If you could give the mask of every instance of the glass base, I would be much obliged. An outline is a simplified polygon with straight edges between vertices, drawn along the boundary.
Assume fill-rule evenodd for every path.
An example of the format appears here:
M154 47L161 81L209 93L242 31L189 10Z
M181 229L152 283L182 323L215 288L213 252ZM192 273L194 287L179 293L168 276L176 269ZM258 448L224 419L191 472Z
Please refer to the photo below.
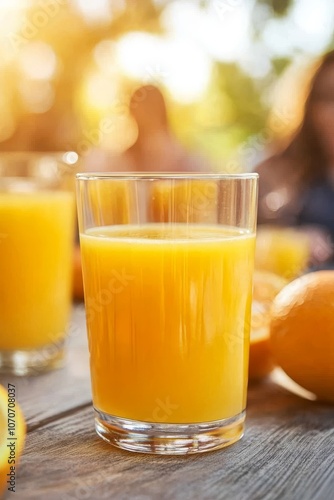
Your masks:
M0 373L20 376L35 375L61 367L64 361L64 348L65 340L45 346L38 349L10 350L0 351Z
M190 424L162 424L130 420L112 416L95 410L96 414L95 421L96 432L103 439L114 446L133 452L170 455L192 454L216 450L231 445L240 439L244 434L245 411L232 418L209 422Z

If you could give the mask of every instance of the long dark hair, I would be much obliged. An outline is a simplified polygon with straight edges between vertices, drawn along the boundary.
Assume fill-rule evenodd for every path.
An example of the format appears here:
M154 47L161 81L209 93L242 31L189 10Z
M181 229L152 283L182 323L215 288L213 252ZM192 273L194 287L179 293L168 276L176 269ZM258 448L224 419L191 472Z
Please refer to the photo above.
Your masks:
M328 159L316 130L312 116L312 108L316 102L323 100L327 96L322 96L318 89L320 79L325 71L331 66L334 68L334 50L324 56L319 66L312 79L308 96L305 102L304 109L303 119L299 128L287 147L278 156L285 160L291 161L292 164L298 165L301 170L301 179L304 183L308 184L313 181L324 177L327 167Z

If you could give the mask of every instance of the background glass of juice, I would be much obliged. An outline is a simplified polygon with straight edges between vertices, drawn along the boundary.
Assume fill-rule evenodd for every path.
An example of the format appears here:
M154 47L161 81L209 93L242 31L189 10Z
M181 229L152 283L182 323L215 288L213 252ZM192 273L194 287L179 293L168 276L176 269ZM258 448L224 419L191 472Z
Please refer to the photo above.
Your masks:
M20 375L32 374L59 366L63 362L64 342L71 306L71 284L74 235L75 203L74 192L68 189L67 175L74 167L75 157L67 154L8 153L0 155L0 351L0 371Z
M278 227L265 225L258 228L256 249L255 256L255 265L257 269L272 272L288 280L293 280L305 271L308 266L310 255L310 241L308 236L296 228Z
M77 174L78 209L93 398L96 415L96 431L103 439L119 447L133 451L166 454L182 454L208 451L232 444L242 436L244 429L255 238L257 195L257 175L173 174ZM112 203L121 189L123 196L118 204Z

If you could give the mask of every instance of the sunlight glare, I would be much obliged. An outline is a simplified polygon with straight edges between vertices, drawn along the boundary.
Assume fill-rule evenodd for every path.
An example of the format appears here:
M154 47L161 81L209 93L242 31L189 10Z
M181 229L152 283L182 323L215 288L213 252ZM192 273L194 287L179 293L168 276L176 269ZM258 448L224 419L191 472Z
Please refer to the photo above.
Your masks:
M54 88L49 82L41 80L36 80L34 81L23 81L20 86L20 93L26 109L27 111L35 113L44 113L49 110L52 106L54 102L55 96Z
M199 47L180 37L161 37L139 32L132 32L122 37L117 44L117 58L120 66L124 73L131 77L139 80L144 84L148 83L166 86L174 98L182 102L191 102L197 100L207 88L211 73L211 61Z
M11 38L19 29L24 18L25 11L29 4L28 5L29 0L0 0L0 21L1 25L0 36L0 66L15 58L16 54L12 47Z
M29 78L43 80L49 80L55 75L57 67L57 58L55 53L51 46L41 41L35 41L37 42L32 42L23 47L19 55L19 62L20 68L25 76Z
M214 1L210 2L208 10L203 10L193 2L182 0L174 1L167 5L163 12L161 20L163 25L168 32L179 34L200 45L211 57L220 61L226 61L228 62L240 59L247 49L249 44L249 30L250 14L253 3L253 0L246 2L241 0L227 3ZM225 9L220 8L225 5Z
M98 43L95 47L93 53L94 59L100 71L105 74L113 77L117 75L119 70L116 59L116 43L111 40L105 39Z
M114 104L118 94L118 88L116 83L102 74L97 72L94 72L87 77L85 83L84 88L85 100L90 107L99 110L103 110L106 108L110 107Z
M267 24L263 32L262 38L269 50L271 56L282 57L289 57L295 53L313 54L314 55L318 54L325 50L331 39L334 21L334 3L330 0L318 0L316 10L314 7L314 1L310 0L296 0L291 10L291 15L286 18L278 19L271 19Z
M92 0L94 1L86 0L72 0L75 6L81 13L88 22L110 22L112 15L110 4L109 0Z

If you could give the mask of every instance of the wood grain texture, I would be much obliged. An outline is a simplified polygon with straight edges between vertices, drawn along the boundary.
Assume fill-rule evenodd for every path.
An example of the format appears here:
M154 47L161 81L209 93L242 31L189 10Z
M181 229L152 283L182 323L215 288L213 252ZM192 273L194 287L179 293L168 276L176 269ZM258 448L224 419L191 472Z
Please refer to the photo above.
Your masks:
M175 457L144 455L121 451L103 442L95 435L93 410L91 406L87 343L82 307L76 307L73 314L67 364L63 369L38 377L10 380L17 385L18 397L28 421L29 429L26 446L17 477L16 494L8 493L6 497L22 500L110 500L305 500L328 500L333 498L334 484L334 406L309 401L289 392L271 380L249 388L246 434L242 440L229 448L197 456Z
M333 427L334 413L333 407L308 401L291 394L271 382L250 389L247 419L247 430L243 440L229 448L198 456L178 457L162 457L128 453L117 449L101 441L95 434L93 426L93 413L91 408L81 409L44 426L30 433L17 482L18 498L36 500L45 498L49 500L84 499L147 500L152 499L180 500L189 499L240 499L327 500L332 497L334 481L334 431Z

